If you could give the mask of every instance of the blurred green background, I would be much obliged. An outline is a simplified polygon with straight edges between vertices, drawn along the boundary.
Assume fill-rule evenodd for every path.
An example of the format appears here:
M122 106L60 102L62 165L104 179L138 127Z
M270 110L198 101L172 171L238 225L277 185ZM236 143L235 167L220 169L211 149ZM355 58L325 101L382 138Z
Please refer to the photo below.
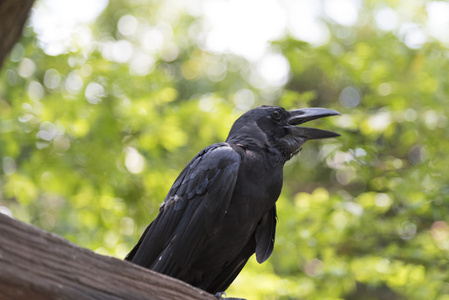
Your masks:
M339 110L344 116L317 121L310 125L339 132L342 136L336 139L308 142L300 154L286 164L284 188L278 203L279 220L274 253L268 261L260 266L252 259L228 291L228 295L257 299L449 299L449 157L449 101L449 5L448 1L352 0L300 1L291 0L165 1L122 0L80 1L37 0L23 36L5 62L0 75L0 212L60 235L81 246L102 254L123 258L153 218L176 176L195 154L207 145L224 140L234 120L248 109L265 104L282 106L288 109L316 106Z

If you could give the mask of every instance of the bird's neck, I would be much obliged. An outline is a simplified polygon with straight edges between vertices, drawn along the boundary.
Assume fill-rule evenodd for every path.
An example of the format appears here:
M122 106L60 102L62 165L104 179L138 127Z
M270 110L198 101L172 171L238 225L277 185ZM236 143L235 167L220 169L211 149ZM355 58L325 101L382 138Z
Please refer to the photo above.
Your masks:
M256 156L270 164L277 165L282 165L288 160L279 150L268 143L264 143L259 139L255 138L252 136L245 136L240 135L237 137L229 138L225 141L228 143L239 147L243 149L247 154L251 153L250 157L251 156Z

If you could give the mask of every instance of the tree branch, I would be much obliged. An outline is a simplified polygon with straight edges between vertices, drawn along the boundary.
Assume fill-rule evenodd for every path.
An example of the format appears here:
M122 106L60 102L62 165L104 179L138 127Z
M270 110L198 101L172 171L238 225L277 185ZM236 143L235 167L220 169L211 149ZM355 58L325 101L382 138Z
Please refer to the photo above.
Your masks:
M156 300L179 299L192 299L216 300L217 298L199 289L193 287L181 281L115 258L99 255L89 250L80 247L58 236L30 225L25 224L0 213L0 299L33 299L37 300L64 299L150 299Z
M7 55L18 40L21 36L24 25L28 17L31 8L35 0L2 0L0 3L0 41L1 39L0 48L0 68Z

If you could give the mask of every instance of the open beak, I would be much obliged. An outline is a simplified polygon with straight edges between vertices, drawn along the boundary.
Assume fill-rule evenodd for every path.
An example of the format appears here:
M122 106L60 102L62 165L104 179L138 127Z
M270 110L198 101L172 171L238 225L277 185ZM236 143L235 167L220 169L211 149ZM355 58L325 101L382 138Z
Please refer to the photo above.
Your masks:
M338 112L330 109L320 108L306 108L290 111L289 110L290 117L288 121L288 125L299 125L307 122L313 120L325 117L337 115L342 115ZM293 126L289 129L291 129L292 134L296 136L301 137L308 139L320 139L336 137L340 136L339 134L329 131L313 128Z

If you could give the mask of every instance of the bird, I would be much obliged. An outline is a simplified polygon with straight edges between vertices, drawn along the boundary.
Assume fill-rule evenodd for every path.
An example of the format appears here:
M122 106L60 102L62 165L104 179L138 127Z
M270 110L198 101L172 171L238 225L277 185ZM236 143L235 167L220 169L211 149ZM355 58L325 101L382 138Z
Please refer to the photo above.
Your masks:
M250 258L254 253L259 264L265 262L273 252L277 219L276 202L280 195L283 183L283 165L300 151L304 143L309 140L330 138L341 136L333 131L297 126L309 121L341 114L331 109L313 107L288 111L281 107L273 106L261 106L248 111L238 118L232 126L226 141L210 145L198 153L181 172L170 189L156 217L145 230L138 242L124 259L155 271L181 280L212 294L221 294L229 287Z

